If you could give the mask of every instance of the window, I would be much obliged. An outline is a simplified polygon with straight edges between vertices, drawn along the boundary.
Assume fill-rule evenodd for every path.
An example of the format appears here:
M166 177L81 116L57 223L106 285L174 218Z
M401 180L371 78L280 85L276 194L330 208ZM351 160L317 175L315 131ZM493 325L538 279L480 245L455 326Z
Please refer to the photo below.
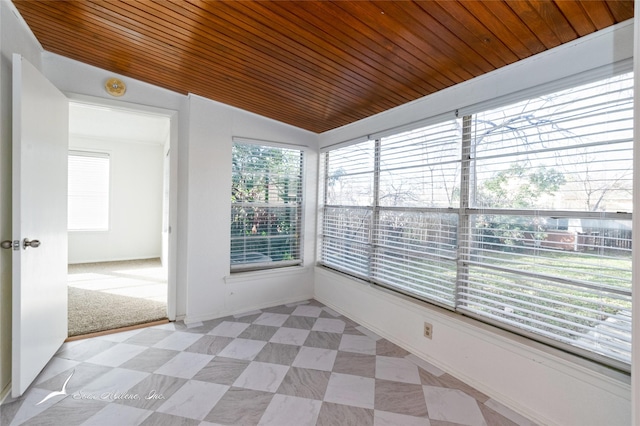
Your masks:
M235 142L232 149L231 271L271 268L301 264L302 188L303 152L299 150L247 143Z
M629 369L631 345L631 238L633 98L633 75L625 74L469 115L323 152L324 194L321 264L481 320L624 369Z
M110 159L109 154L92 152L76 151L70 151L68 157L68 231L105 231L109 229L109 198L110 176Z

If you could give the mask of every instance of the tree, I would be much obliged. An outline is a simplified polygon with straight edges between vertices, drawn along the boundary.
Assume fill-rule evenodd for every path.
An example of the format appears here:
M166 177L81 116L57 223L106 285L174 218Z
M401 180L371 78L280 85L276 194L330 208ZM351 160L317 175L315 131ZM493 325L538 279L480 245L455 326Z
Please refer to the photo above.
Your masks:
M512 164L507 170L501 171L491 178L484 182L477 194L478 205L494 208L527 209L534 209L540 197L551 196L566 182L563 174L554 169L541 168L528 172L525 166L518 164ZM529 233L533 237L535 245L546 238L544 221L535 216L507 215L502 216L494 215L479 215L476 221L476 228L481 229L482 242L493 246L497 249L510 251L523 244L526 239L525 233Z
M528 171L524 165L518 164L512 164L508 169L498 172L491 178L485 181L482 186L476 194L476 204L480 207L519 209L530 209L536 207L536 203L542 196L553 196L566 181L564 175L553 168L544 167Z
M300 211L298 204L301 192L301 151L255 145L235 144L232 151L232 189L231 193L232 209L231 235L232 239L232 253L258 252L275 260L282 260L296 256L298 249L298 231L297 227Z

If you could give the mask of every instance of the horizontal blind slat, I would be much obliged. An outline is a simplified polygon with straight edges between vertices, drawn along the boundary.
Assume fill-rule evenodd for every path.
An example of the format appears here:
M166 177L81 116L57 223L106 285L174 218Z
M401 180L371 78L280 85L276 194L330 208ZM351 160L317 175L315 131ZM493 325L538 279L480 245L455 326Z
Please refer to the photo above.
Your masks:
M628 367L630 358L632 218L633 158L633 73L626 73L480 112L461 120L442 119L431 125L405 131L385 132L378 140L325 151L323 165L325 184L323 190L321 264L355 274L369 282L524 333L528 336L599 360L608 359L611 365Z
M296 265L301 263L301 250L300 237L302 229L303 177L304 154L302 150L259 143L242 143L238 140L232 147L231 236L231 271L252 270Z

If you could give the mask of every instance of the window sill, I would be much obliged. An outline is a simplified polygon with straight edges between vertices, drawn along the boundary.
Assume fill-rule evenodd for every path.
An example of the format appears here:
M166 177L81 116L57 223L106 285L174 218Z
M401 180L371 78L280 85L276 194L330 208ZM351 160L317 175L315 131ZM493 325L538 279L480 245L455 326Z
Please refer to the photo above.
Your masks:
M310 268L299 265L292 266L254 271L238 271L224 277L225 284L232 284L250 281L264 280L266 278L273 278L307 274L310 272Z

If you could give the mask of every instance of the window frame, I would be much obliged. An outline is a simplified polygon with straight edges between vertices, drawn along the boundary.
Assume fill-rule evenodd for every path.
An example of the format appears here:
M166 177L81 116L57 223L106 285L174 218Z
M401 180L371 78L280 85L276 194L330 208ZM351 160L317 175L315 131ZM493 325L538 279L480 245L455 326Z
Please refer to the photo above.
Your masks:
M468 131L463 132L463 144L461 158L460 207L451 209L424 209L433 211L454 212L459 215L458 240L458 261L456 281L456 293L463 287L462 283L469 274L469 264L471 240L470 235L470 216L482 213L507 213L511 215L539 213L568 219L577 215L602 218L609 220L624 220L631 221L632 213L624 212L588 213L565 209L532 209L511 210L494 208L490 209L477 207L471 199L473 195L471 180L477 176L472 176L472 152L470 132L473 113L500 107L517 101L542 95L546 93L554 93L591 82L606 79L628 71L626 67L617 67L614 75L602 75L601 71L588 79L583 75L572 84L570 79L548 85L546 92L539 88L534 91L527 91L526 98L519 98L512 95L501 100L493 100L487 104L466 108L462 127ZM383 286L407 296L427 302L532 339L624 371L629 371L630 365L620 360L580 347L560 342L505 323L487 318L465 309L458 301L460 296L456 294L455 306L448 306L438 302L378 281L371 272L372 260L368 261L369 269L366 274L353 272L340 265L325 261L325 212L329 209L334 209L342 206L328 204L327 200L329 159L331 154L351 144L343 143L321 149L320 172L323 180L319 186L320 194L321 230L320 235L318 264L375 284ZM371 206L373 220L369 232L371 236L370 246L375 246L379 225L378 219L380 207L376 202L378 196L380 167L379 162L379 144L383 137L400 133L407 130L407 125L394 131L390 130L368 137L369 141L375 141L377 163L374 168L375 182L374 200ZM433 120L424 120L420 124L430 124ZM353 144L363 143L361 140L354 140ZM374 249L372 248L370 259L374 258ZM454 115L459 116L459 110ZM442 114L438 119L443 120Z
M84 157L98 159L107 159L107 175L106 179L107 183L106 194L106 212L102 212L102 214L106 214L106 227L78 228L72 228L68 225L71 220L71 210L70 206L73 204L68 200L71 195L69 189L67 194L68 212L68 216L67 231L74 233L103 233L111 231L111 219L112 189L112 157L110 152L101 150L78 148L70 148L68 151L68 159L73 156L76 157ZM71 183L71 179L69 177L68 188ZM69 165L69 173L72 171Z
M248 146L271 150L279 150L291 153L292 157L299 156L294 164L299 165L299 173L291 178L298 180L298 185L295 189L295 203L273 203L273 208L287 208L291 206L297 217L293 222L297 228L294 233L294 244L296 252L293 259L286 259L274 260L268 254L254 252L256 261L250 261L233 263L234 255L233 246L235 241L250 241L250 237L234 236L232 230L230 236L230 243L231 247L229 263L231 274L246 272L262 271L290 267L297 267L303 265L303 242L305 187L306 161L307 157L304 146L253 139L234 137L232 151L237 146ZM252 201L235 202L233 198L234 183L237 177L236 173L232 167L231 204L231 216L230 227L233 228L234 220L234 208L241 206L251 206ZM268 202L256 203L261 208L268 209L272 208ZM241 251L238 255L246 256L252 252ZM264 236L268 239L272 236ZM232 163L234 154L232 152ZM257 254L261 255L259 260Z

